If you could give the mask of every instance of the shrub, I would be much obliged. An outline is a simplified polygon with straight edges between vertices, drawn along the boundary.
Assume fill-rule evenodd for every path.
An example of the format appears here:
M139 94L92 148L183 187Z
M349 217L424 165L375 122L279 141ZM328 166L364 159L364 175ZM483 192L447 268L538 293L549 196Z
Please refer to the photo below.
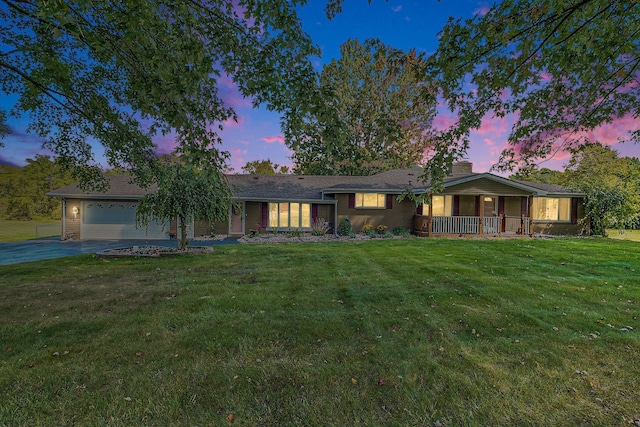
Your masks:
M287 236L291 238L294 237L301 237L303 233L302 232L300 229L293 229L295 230L289 229L287 233Z
M314 236L324 236L329 230L328 224L325 222L324 218L315 218L312 223L312 230L311 234Z
M372 229L367 232L363 234L367 235L372 238L376 238L378 235L376 231Z
M374 231L374 227L373 225L369 223L365 223L362 227L361 229L361 233L366 235L370 234L371 231Z
M381 224L377 226L376 225L375 229L378 234L384 234L387 227L386 225Z
M397 227L393 229L393 234L397 236L408 237L410 236L410 232L404 227Z
M338 228L338 234L341 236L350 236L352 232L352 229L351 224L349 219L345 217L340 222Z
M386 238L393 238L394 236L395 235L391 232L387 231L383 233L383 237Z

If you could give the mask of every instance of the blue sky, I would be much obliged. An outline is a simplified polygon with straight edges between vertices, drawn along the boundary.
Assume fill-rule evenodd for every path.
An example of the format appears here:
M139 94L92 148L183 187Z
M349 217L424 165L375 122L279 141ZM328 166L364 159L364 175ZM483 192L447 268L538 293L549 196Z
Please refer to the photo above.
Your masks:
M377 38L394 47L406 50L414 48L419 52L432 53L437 47L437 34L450 16L466 18L487 12L490 2L474 0L431 0L391 1L375 0L370 4L365 0L345 0L342 13L329 22L324 14L325 0L309 0L308 4L299 8L299 14L305 30L322 49L322 56L314 59L314 64L320 71L323 64L339 56L339 46L350 38L366 39ZM238 173L247 161L270 159L275 163L291 166L290 151L285 147L278 115L261 108L253 109L250 100L241 99L231 79L223 79L220 85L225 101L236 108L239 118L237 123L225 123L222 149L231 152L231 166ZM506 143L506 139L512 122L509 118L501 119L486 117L480 129L472 134L472 145L467 157L474 163L474 170L480 172L488 171L497 160ZM26 159L43 152L37 137L23 133L27 120L17 120L10 117L8 122L16 134L5 140L5 147L0 149L0 163L23 165ZM628 129L637 129L640 125L639 121L626 118L595 130L590 136L614 147L623 155L640 157L640 146L632 144L616 144L617 139L626 137ZM560 169L567 160L567 155L560 155L541 166ZM160 152L170 152L172 140L157 140ZM0 92L0 105L10 105L15 99ZM453 118L442 115L437 118L435 125L444 125ZM100 161L100 149L96 146L96 158Z

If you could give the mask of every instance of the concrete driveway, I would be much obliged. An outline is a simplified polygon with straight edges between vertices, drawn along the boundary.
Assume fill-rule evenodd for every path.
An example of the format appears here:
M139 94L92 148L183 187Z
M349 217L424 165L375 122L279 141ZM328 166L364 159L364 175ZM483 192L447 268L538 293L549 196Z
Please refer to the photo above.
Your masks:
M82 254L95 253L103 250L123 247L155 245L156 246L177 246L177 240L74 240L62 241L58 238L52 238L6 243L0 243L0 265L5 265L22 263ZM226 238L228 239L213 241L194 241L189 244L194 246L211 246L237 243L237 238Z

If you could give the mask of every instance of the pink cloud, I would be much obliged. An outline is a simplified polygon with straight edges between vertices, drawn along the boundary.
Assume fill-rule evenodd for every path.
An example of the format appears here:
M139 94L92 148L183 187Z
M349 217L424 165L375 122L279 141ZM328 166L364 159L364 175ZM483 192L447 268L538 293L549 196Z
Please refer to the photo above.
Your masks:
M481 135L486 135L490 133L497 134L503 134L507 132L508 128L508 123L506 119L502 118L495 117L491 118L484 117L481 122L480 126L475 132Z
M612 145L625 140L629 139L629 133L634 131L640 128L640 119L634 118L630 113L620 118L613 119L611 123L604 124L590 131L580 133L579 135L592 141L597 141L607 145Z
M234 128L242 127L244 123L244 119L242 116L238 116L236 121L232 118L230 118L224 121L223 124L225 127L229 127Z
M262 138L262 140L270 144L274 143L275 142L282 144L284 144L284 137L281 135L277 135L279 136L266 136Z
M439 114L433 119L432 127L437 130L445 130L456 124L458 120L455 116L448 114Z
M248 149L232 148L231 151L232 154L237 155L245 155L248 153Z
M238 143L246 146L250 145L251 144L247 141L245 140L242 140L238 141Z
M240 92L237 85L230 76L223 74L218 78L219 88L219 95L225 105L234 109L246 107L252 107L252 100L243 96Z

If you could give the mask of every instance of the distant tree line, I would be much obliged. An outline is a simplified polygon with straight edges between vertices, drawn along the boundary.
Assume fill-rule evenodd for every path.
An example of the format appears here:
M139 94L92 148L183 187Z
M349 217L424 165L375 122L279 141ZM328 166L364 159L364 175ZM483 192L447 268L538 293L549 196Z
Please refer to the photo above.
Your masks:
M48 156L36 155L35 159L26 159L27 165L23 167L0 166L0 218L12 220L27 220L60 219L61 215L60 201L46 196L47 192L75 182L69 172L63 171L59 164Z

